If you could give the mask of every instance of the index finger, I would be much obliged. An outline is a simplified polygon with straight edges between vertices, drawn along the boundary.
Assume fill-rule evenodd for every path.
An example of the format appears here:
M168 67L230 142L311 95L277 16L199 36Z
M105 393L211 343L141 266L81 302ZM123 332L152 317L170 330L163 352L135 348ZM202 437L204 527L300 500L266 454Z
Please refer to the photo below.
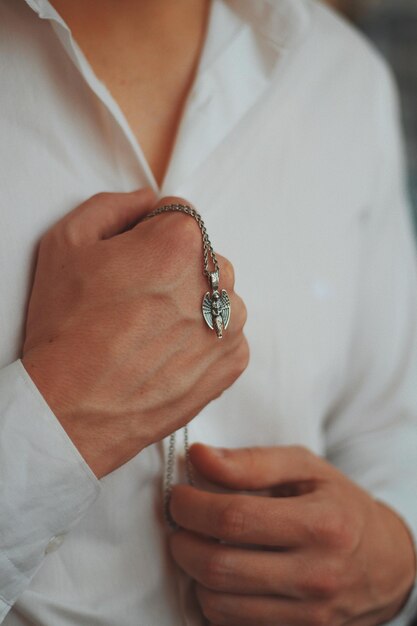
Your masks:
M275 498L253 495L209 493L187 485L177 485L172 492L170 508L173 519L182 528L230 543L279 547L295 547L306 544L309 537L308 522L313 512L310 495L288 498Z
M133 222L137 222L142 216L147 214L155 203L156 197L151 188L144 188L130 193L118 193L104 192L96 194L75 208L58 222L60 228L66 235L66 240L79 245L84 245L104 239L108 239L123 232Z

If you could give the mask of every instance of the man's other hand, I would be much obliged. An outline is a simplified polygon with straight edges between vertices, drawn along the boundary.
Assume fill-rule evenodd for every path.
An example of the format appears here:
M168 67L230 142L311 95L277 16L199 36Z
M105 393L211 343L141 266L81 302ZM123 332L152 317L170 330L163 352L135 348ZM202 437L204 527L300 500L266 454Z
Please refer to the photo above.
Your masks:
M170 513L181 529L171 536L171 551L178 565L196 581L197 596L203 612L211 626L373 626L384 623L396 615L406 600L415 576L415 557L411 539L404 524L392 510L376 501L327 462L302 447L255 448L236 450L215 450L199 444L191 448L190 457L198 473L213 483L229 489L232 493L213 493L183 485L173 488ZM262 491L264 495L237 493L243 490Z

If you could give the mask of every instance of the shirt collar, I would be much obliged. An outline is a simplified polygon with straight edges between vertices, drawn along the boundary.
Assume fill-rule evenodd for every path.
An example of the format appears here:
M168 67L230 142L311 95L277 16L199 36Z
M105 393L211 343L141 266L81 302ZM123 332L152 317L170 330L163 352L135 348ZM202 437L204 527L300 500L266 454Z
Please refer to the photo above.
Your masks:
M190 96L176 140L174 153L164 182L163 191L168 194L176 192L181 196L182 190L179 186L193 174L209 156L214 156L216 150L263 96L272 82L277 69L305 34L310 20L310 6L303 0L214 0L207 38L195 84Z
M310 8L306 0L212 0L208 31L195 82L187 101L168 170L161 190L159 190L141 149L122 112L102 82L98 80L88 62L72 37L69 28L48 0L25 0L41 19L49 20L66 50L90 87L107 107L124 133L151 186L157 191L167 194L175 193L183 181L193 174L215 150L263 95L273 78L276 69L306 32L310 17Z
M310 9L304 0L213 0L213 3L221 3L227 6L242 20L251 24L266 40L273 47L282 49L287 47L295 42L305 30L309 20ZM37 14L40 18L52 20L69 30L64 21L48 0L24 0ZM217 57L216 42L208 40L206 44L206 55L208 59Z

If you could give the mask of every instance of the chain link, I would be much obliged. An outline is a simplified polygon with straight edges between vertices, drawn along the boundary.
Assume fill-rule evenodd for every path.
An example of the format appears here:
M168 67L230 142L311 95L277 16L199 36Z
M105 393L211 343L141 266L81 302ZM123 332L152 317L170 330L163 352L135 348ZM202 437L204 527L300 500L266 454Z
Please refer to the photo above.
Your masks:
M159 207L144 217L141 221L145 221L160 214L170 212L179 212L193 217L199 226L202 236L203 243L204 275L208 278L210 278L209 262L209 256L210 254L215 271L219 273L219 267L215 253L207 232L205 224L201 216L196 209L188 205L178 204L170 204Z
M175 459L176 439L176 431L169 436L168 453L166 464L164 492L164 515L167 523L173 528L177 528L176 524L173 519L170 512L170 502L173 484ZM189 430L187 426L183 427L184 449L185 471L187 479L189 485L194 486L194 474L192 464L190 459L189 444Z
M209 280L209 285L211 286L210 281L209 256L211 258L215 272L219 272L219 267L217 259L203 220L201 216L196 209L187 205L173 203L159 207L144 217L141 221L146 221L160 214L171 212L179 212L190 216L195 219L200 229L202 235L203 249L203 260L204 264L203 273ZM173 528L177 527L170 513L170 502L173 484L174 474L176 443L176 433L174 432L169 437L168 452L166 464L164 491L164 513L166 521ZM189 484L194 486L194 478L192 465L189 452L189 431L186 425L183 430L184 442L185 472Z

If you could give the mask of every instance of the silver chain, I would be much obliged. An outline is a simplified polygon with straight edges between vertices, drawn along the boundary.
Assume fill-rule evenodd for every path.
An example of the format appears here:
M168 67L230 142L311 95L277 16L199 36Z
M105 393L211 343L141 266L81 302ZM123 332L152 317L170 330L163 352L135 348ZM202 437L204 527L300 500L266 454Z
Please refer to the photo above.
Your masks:
M173 203L159 207L144 217L141 221L146 221L160 214L171 212L179 212L190 216L195 219L201 231L203 244L203 260L204 262L203 273L209 280L211 273L209 267L209 257L211 259L215 272L219 272L219 267L215 253L207 232L203 219L197 210L187 205ZM172 491L174 474L176 442L176 431L169 436L168 452L166 464L164 491L164 513L167 523L172 527L177 528L170 513L170 500ZM189 447L189 433L188 428L186 425L183 430L184 442L185 470L189 485L194 485L194 481L193 470L190 458Z
M209 238L203 219L197 210L187 205L179 204L170 204L159 207L144 217L141 221L145 221L160 214L170 212L180 212L193 217L197 223L201 231L203 243L204 275L208 278L210 278L209 262L209 256L210 254L215 271L219 273L219 267L216 256Z

